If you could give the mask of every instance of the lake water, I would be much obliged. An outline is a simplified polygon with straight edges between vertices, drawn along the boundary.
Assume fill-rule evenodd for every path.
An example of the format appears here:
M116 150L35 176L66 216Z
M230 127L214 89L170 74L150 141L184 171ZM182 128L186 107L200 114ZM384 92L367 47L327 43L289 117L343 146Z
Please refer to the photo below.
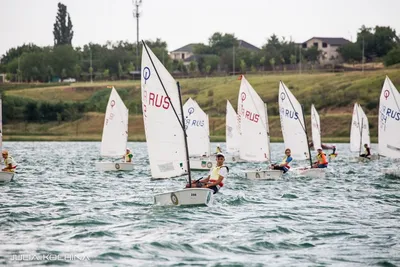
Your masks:
M100 142L5 142L4 146L9 149L18 164L18 173L14 181L0 186L0 265L33 266L50 265L95 266L400 266L400 180L383 176L378 169L394 165L387 159L365 163L351 163L347 160L351 155L348 144L338 144L339 159L331 163L326 179L314 179L289 176L277 181L254 181L243 178L242 169L261 166L257 164L230 164L230 174L223 189L216 195L213 207L172 207L166 208L153 206L153 194L185 187L185 179L150 180L146 143L128 143L133 150L136 169L132 172L99 172L95 170L100 148ZM282 160L284 144L272 143L273 157L276 161ZM378 148L373 144L372 153ZM203 174L198 172L194 176L199 177Z

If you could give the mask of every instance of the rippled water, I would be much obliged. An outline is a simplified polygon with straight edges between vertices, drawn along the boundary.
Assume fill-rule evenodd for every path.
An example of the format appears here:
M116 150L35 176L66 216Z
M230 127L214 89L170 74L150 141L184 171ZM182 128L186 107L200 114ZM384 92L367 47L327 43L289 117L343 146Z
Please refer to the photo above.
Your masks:
M96 172L94 163L98 159L100 142L6 142L5 147L9 149L18 163L18 173L15 181L0 186L0 264L26 266L55 264L107 266L265 266L396 266L400 264L400 180L383 176L379 171L380 167L393 165L388 159L365 163L349 163L347 158L351 155L346 144L338 144L339 158L331 164L326 179L313 179L290 176L278 181L254 181L243 178L242 169L260 166L256 164L230 164L230 173L225 186L216 197L214 206L189 208L175 207L164 208L153 206L152 196L156 193L182 188L186 182L184 178L150 181L146 143L131 143L130 147L134 150L136 169L131 173ZM273 158L279 161L283 155L283 144L272 144ZM200 177L202 173L197 172L194 177Z

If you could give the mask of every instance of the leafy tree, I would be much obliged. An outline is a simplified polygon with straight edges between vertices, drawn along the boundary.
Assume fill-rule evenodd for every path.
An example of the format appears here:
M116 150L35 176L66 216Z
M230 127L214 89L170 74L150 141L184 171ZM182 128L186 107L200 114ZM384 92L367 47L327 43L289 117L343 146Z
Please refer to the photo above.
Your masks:
M193 61L193 59L190 63L189 68L189 70L192 74L193 73L197 70L197 65L196 61ZM210 67L211 69L211 66Z
M270 64L273 70L275 70L275 66L274 68L276 61L275 63L275 58L271 58L269 61Z
M318 48L314 46L309 48L305 51L305 57L309 62L316 63L319 59L321 56L321 50L318 50Z
M105 69L103 73L103 77L106 79L108 79L110 75L110 73L109 69Z
M123 76L123 70L122 66L120 62L118 62L118 77L120 80Z
M384 58L384 63L387 67L388 66L396 64L399 64L400 62L400 45L398 45L398 46L392 49Z
M240 61L240 68L242 73L245 73L246 71L246 66L247 68L246 63L243 59L241 60Z
M53 34L54 36L54 45L65 45L67 44L71 46L74 33L72 29L73 27L69 13L67 11L67 7L61 3L58 3L58 10L56 18L56 22L54 24ZM68 23L67 21L68 18Z
M344 61L347 62L353 62L355 61L360 62L362 59L362 51L358 43L349 43L339 47L338 51L341 55L342 56Z

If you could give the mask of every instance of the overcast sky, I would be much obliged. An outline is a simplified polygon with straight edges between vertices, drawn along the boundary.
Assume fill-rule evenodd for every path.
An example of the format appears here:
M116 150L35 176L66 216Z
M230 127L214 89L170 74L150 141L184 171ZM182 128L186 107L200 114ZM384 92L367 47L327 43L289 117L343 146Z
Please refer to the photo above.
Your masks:
M160 38L168 43L169 52L189 43L200 42L207 43L209 37L216 31L224 33L234 33L238 39L242 39L259 47L266 43L267 38L274 33L297 42L302 42L313 36L326 37L342 37L355 41L358 28L363 24L368 26L383 25L392 27L400 35L400 0L340 0L332 1L310 0L159 0L144 0L141 6L140 31L140 39L153 39ZM90 42L104 44L107 40L116 41L121 40L136 41L136 22L132 15L133 7L132 0L62 0L71 16L74 31L73 46L81 46ZM1 0L0 15L0 56L9 49L25 43L32 42L40 46L53 45L53 25L55 21L58 0Z

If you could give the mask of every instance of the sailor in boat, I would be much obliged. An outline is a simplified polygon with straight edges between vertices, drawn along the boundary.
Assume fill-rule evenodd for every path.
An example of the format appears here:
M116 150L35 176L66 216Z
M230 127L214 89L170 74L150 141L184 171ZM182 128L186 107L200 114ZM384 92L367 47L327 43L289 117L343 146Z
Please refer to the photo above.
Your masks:
M222 150L219 143L218 145L217 143L216 152L215 154L222 153Z
M16 168L16 162L14 160L9 154L7 150L3 150L2 153L2 158L3 156L5 166L2 170L2 171L9 172L14 172Z
M336 154L336 145L333 144L332 147L332 153L329 154L329 157L332 159L336 158L338 154L337 152Z
M290 169L289 163L292 161L291 152L291 151L288 147L285 151L285 155L281 163L279 164L271 164L270 169L278 170L282 170L284 174L285 173Z
M216 156L217 163L214 168L211 169L209 173L207 178L203 179L200 180L200 179L192 182L192 187L208 188L213 190L215 195L217 193L224 184L223 182L224 180L227 176L229 172L229 168L223 164L225 160L224 154L220 153L219 152ZM189 183L186 187L187 188L189 187Z
M369 148L368 145L369 144L364 144L364 149L365 147L364 153L359 156L361 157L370 158L371 156L370 146Z
M133 155L131 153L129 148L126 148L126 152L124 156L123 157L126 163L127 162L129 163L133 161L132 160Z
M316 155L317 161L313 164L312 168L327 168L328 164L328 162L325 154L322 150L322 148L318 148L317 150L318 152L317 157Z
M338 154L336 152L336 145L331 145L321 144L321 148L324 149L332 149L332 153L329 154L330 159L331 158L335 158ZM309 147L312 148L314 147L312 146L314 146L312 141L310 142L309 143Z

